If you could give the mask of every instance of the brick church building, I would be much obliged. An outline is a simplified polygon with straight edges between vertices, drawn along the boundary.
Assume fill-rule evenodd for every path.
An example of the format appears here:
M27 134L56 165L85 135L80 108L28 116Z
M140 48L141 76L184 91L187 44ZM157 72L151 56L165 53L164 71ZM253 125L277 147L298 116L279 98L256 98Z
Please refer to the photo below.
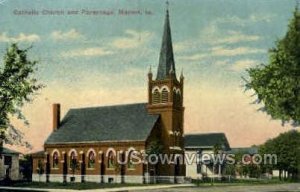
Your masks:
M70 181L81 182L85 181L102 182L113 182L144 183L161 181L170 182L180 182L185 175L184 154L184 124L183 90L184 78L182 74L178 80L176 73L172 44L170 23L168 9L166 12L163 35L156 78L154 78L150 69L148 76L148 102L122 105L93 107L88 108L70 109L64 117L60 120L60 104L53 104L53 131L44 144L44 151L33 154L33 180L68 182ZM159 160L155 163L150 163L150 159L142 161L137 160L152 154L159 154L168 155L173 158L170 163L164 163Z

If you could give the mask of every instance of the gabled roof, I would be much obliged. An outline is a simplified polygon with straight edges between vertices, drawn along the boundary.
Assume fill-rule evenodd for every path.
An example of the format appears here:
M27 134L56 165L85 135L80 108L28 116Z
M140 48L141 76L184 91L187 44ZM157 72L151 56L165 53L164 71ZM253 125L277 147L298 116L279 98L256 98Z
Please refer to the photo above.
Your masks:
M150 133L160 115L149 115L146 108L146 103L142 103L140 104L134 104L110 106L75 109L71 109L62 120L58 130L54 131L48 138L45 143L46 144L80 143L87 142L131 141L145 141Z
M188 149L211 149L216 145L218 144L222 146L225 150L229 150L230 148L230 146L226 137L224 133L205 133L201 134L188 134L184 136L185 142L185 148Z
M2 154L7 154L5 155L12 154L21 154L18 152L4 147L2 149Z
M231 150L227 152L230 153L235 154L239 153L248 154L252 154L250 155L258 153L258 147L245 147L241 148L231 148Z
M38 151L36 152L28 154L35 157L44 157L45 153L44 151Z

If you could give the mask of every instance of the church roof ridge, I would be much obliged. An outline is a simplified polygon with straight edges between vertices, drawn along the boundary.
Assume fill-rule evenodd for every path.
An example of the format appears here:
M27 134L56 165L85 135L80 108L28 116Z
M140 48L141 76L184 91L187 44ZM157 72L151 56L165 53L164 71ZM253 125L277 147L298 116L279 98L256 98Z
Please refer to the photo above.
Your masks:
M123 107L135 105L145 105L148 103L145 102L141 103L129 103L121 104L123 103L114 105L112 104L106 105L96 106L82 107L78 107L70 108L70 110L78 110L93 109L106 108L119 107Z

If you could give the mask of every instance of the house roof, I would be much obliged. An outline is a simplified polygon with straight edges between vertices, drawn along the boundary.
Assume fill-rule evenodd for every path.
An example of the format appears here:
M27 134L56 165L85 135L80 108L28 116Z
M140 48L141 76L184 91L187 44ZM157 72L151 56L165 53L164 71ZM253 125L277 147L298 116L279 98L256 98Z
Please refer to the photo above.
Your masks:
M2 152L2 154L21 154L18 152L4 147L1 149L3 149Z
M239 153L250 154L254 154L258 153L258 147L246 147L242 148L231 148L231 150L227 152L230 153L234 154Z
M146 103L141 103L139 104L134 104L111 106L97 107L89 108L71 109L62 120L58 129L51 134L46 141L45 144L55 144L89 142L130 141L145 141L150 133L160 115L149 115L146 107Z
M29 155L37 157L40 156L38 157L43 157L45 154L45 152L43 151L38 151L30 154Z
M225 134L223 133L204 133L202 134L189 134L185 135L184 140L185 138L185 148L188 149L204 149L213 148L216 144L220 144L221 145L227 150L231 149Z

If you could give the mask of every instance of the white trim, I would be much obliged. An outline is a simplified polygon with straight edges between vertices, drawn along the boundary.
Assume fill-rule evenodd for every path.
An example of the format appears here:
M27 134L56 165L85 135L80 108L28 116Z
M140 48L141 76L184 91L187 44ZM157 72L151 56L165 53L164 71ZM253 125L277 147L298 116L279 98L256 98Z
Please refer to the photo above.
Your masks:
M77 150L76 152L76 148L75 150L74 148L70 150L68 154L68 157L70 157L72 152L75 152L75 157L79 156L78 155Z
M107 158L111 151L116 158L117 153L115 149L111 147L107 149L106 154L106 156Z
M58 149L54 149L51 154L51 157L53 157L54 153L57 152L58 153L58 157L60 157L60 153Z
M174 146L170 146L169 149L176 150L182 150L182 148L177 146L172 147Z
M157 90L158 90L159 94L161 92L160 88L158 86L154 86L156 87L152 88L152 92L151 90L152 94Z
M164 91L162 90L165 89L168 91L169 94L170 90L169 87L165 85L161 87L160 92Z
M181 92L180 88L175 87L173 88L173 92L175 92L175 93L180 95L181 97Z
M97 155L97 154L95 150L92 148L91 148L87 151L86 155L87 153L87 157L89 157L90 152L93 152L94 154L95 159Z

